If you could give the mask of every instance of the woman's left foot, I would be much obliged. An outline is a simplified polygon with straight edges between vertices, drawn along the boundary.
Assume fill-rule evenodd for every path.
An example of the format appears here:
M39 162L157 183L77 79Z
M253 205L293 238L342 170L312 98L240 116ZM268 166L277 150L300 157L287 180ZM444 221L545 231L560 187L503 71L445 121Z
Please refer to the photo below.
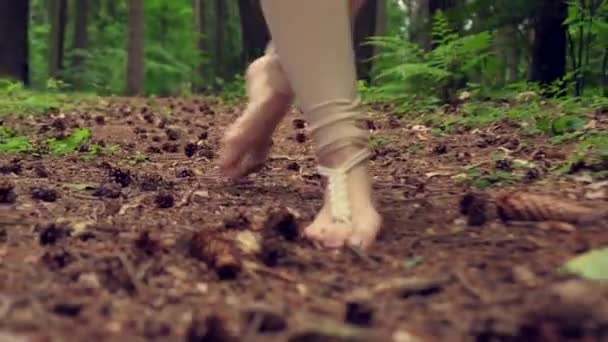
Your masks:
M243 177L260 169L266 161L272 142L272 136L276 128L288 111L293 101L293 96L288 82L283 72L277 55L267 54L254 61L248 69L246 78L249 102L244 112L228 129L223 139L223 149L220 161L222 172L226 177L234 179Z

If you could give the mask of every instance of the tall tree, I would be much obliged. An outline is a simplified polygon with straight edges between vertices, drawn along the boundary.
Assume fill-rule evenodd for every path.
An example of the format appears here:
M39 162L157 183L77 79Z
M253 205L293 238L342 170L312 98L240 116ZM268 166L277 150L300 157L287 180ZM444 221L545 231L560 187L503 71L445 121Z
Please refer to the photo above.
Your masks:
M168 36L170 23L169 22L170 9L166 1L160 1L160 12L157 19L160 29L160 42L163 46Z
M199 92L206 90L205 88L204 81L206 77L207 65L203 57L208 53L209 48L208 44L207 17L207 13L206 0L194 0L194 13L195 25L197 32L196 45L198 49L200 58L197 67L197 72L198 76L194 84L194 91Z
M431 50L431 36L430 25L431 21L429 0L414 0L410 2L410 17L411 23L409 26L409 34L410 40L416 43L426 51Z
M59 78L60 74L63 69L63 63L65 35L67 20L67 0L49 0L48 4L49 6L50 33L49 40L49 76L52 78Z
M542 0L541 6L536 10L536 14L534 26L534 42L532 54L531 75L531 80L546 85L561 78L565 75L566 67L566 51L567 43L566 28L563 24L567 17L568 7L565 0Z
M29 1L0 0L0 77L4 77L23 82L25 85L29 85L29 64L28 33L29 11Z
M128 48L127 75L127 93L130 95L138 95L143 93L144 81L144 0L129 0L129 21Z
M225 38L226 22L227 10L225 0L216 0L215 3L216 18L215 19L215 39L214 43L215 53L215 69L216 77L224 79L226 75L226 68L224 59L225 55Z
M518 34L516 25L506 25L503 27L499 27L496 31L494 42L498 61L498 76L495 82L499 85L504 85L506 81L513 82L517 81L519 74L519 66L521 54L521 48L517 38Z
M270 39L270 35L267 27L265 21L259 0L238 0L239 12L243 44L243 54L242 58L245 65L252 61L263 54Z
M74 17L73 44L74 51L73 63L73 67L78 70L83 65L88 47L89 42L88 31L88 21L90 0L76 0Z
M371 59L375 52L373 46L365 43L369 37L382 34L385 26L386 0L367 0L359 11L354 26L354 42L357 61L358 77L365 80L369 81L371 76L372 64Z
M409 26L409 32L410 40L416 43L426 51L429 51L437 46L433 43L432 30L433 16L439 11L446 12L461 3L459 0L413 0L409 2L409 7L411 24Z

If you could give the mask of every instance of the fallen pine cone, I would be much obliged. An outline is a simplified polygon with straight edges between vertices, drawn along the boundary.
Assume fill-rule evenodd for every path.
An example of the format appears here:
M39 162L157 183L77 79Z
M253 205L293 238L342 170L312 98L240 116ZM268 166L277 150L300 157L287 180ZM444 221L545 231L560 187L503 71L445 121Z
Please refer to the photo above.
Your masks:
M190 255L203 261L211 268L215 270L219 277L223 280L235 279L242 267L238 254L234 246L234 242L216 232L211 232L205 231L194 234L190 242Z
M536 194L519 191L502 194L496 197L496 206L498 215L502 221L552 221L565 222L575 224L592 222L597 220L606 216L607 212L599 209L581 205L569 200L547 195Z

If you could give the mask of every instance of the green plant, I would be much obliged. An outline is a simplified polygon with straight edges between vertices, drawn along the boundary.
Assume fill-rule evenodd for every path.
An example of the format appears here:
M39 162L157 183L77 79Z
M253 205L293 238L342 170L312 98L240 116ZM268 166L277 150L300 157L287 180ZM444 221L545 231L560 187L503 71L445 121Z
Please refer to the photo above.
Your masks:
M390 142L387 138L380 136L370 136L369 141L371 148L378 148L387 144Z
M49 88L44 91L37 91L26 89L22 83L13 81L0 79L0 117L11 114L20 115L27 115L45 113L54 110L62 110L74 108L77 105L81 105L96 99L96 97L87 93L70 94L59 92L65 84L51 80L48 83Z
M147 155L140 152L137 152L137 153L133 155L128 158L130 164L135 165L143 163L150 161L150 157Z
M88 129L76 129L67 137L63 139L59 139L53 138L47 141L48 146L51 153L62 156L68 154L78 151L81 147L87 143L91 136L91 131Z
M0 137L0 152L7 152L11 153L18 152L24 152L31 151L33 148L28 138L24 136L15 136L4 139Z
M227 103L233 103L237 102L246 98L246 85L244 77L240 74L237 74L231 81L227 82L220 78L216 78L216 83L219 88L222 89L221 94L222 99Z
M523 177L518 174L500 170L493 172L481 171L477 168L471 168L461 177L461 181L464 181L470 184L474 187L481 190L494 186L505 186L514 184L521 180Z
M0 152L10 153L19 152L26 152L32 150L32 146L28 138L24 136L20 136L18 133L8 127L0 126Z
M377 100L387 100L396 101L407 106L416 103L422 102L427 106L449 101L455 96L456 91L465 87L467 78L479 72L484 62L488 60L491 56L492 35L486 31L469 35L461 36L450 29L447 17L439 10L433 18L433 42L437 47L426 53L419 45L406 41L401 36L373 37L368 42L382 51L375 57L377 73L375 80L379 85L374 92L366 89L366 94Z

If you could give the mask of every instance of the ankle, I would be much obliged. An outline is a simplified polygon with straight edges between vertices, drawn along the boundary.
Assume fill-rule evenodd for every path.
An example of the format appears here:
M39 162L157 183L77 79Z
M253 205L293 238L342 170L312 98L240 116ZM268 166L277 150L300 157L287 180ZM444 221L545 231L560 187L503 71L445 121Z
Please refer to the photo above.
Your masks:
M362 150L369 151L366 147L350 144L345 146L326 153L319 154L318 161L320 166L327 168L339 168L350 161L356 154L363 153ZM367 160L365 160L357 164L367 163Z

